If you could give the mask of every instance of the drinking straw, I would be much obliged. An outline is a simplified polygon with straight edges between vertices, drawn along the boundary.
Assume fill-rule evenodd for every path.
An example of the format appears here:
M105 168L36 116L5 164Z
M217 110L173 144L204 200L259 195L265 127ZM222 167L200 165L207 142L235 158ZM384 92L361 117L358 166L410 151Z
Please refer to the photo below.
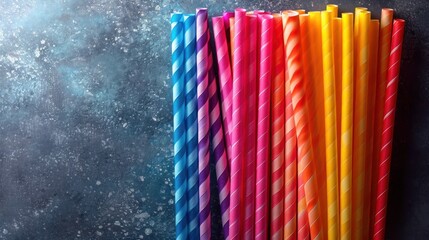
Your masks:
M300 32L301 47L302 55L301 60L302 65L304 81L305 96L307 104L308 109L309 119L315 119L315 107L313 103L315 103L314 96L314 85L311 81L313 80L312 76L313 76L311 64L310 39L309 28L310 30L309 21L309 14L299 14ZM308 220L307 207L305 200L304 185L303 186L302 176L297 175L298 188L297 211L297 235L298 239L310 239L310 232ZM317 131L317 126L310 121L308 122L310 130L310 136ZM287 78L286 83L290 88L290 83ZM295 130L296 132L296 125Z
M197 93L196 64L196 41L195 14L186 14L183 16L184 20L184 40L185 72L186 114L186 142L187 174L187 181L188 221L188 238L199 238L199 220L198 215L199 211L198 190L198 137L197 112Z
M342 94L341 96L342 88L341 84L342 80L342 19L337 17L333 19L333 31L334 53L335 84L336 108L336 114L337 136L337 149L338 169L340 162L341 146L340 148L341 140L341 102ZM340 178L337 179L340 181ZM339 173L338 176L339 178ZM339 184L338 187L339 189Z
M269 157L270 147L269 143L270 139L270 99L271 77L272 48L273 38L273 19L272 15L258 15L258 27L260 30L260 52L259 57L258 94L257 137L257 148L256 163L257 167L256 174L255 219L255 239L264 240L268 238L268 221L269 193L268 189L269 175Z
M334 4L329 4L326 6L326 10L329 11L333 12L332 13L332 18L334 19L338 17L338 5Z
M230 17L229 19L230 25L229 33L230 37L230 44L229 49L230 47L230 54L231 64L233 67L234 63L234 45L235 27L235 19L234 17ZM234 75L234 72L233 73Z
M354 74L353 67L353 13L342 13L342 75L341 114L341 149L340 160L341 158L340 171L340 239L344 240L351 239L352 198L352 178L353 134L353 78Z
M179 13L173 13L171 16L171 35L172 57L172 74L173 96L173 124L174 156L174 163L175 169L174 173L175 191L175 209L176 239L187 239L188 228L187 227L187 199L186 192L187 188L186 157L186 147L185 98L185 77L184 72L185 68L184 59L184 29L183 14Z
M285 117L284 113L285 107L285 71L283 43L283 37L281 33L283 29L282 24L282 16L279 14L273 14L273 24L274 34L273 51L271 97L271 172L271 232L270 230L271 239L283 239L283 228L284 212L283 208L284 204L284 176L285 138L284 140L285 131L284 127L285 121Z
M218 96L219 96L214 71L212 53L209 47L208 67L209 69L208 75L209 79L209 102L210 120L211 146L215 163L216 172L218 189L219 189L219 196L221 215L224 237L224 239L229 239L229 215L230 193L230 183L228 163L224 134L221 115Z
M257 15L249 14L246 16L247 20L246 28L248 40L248 62L247 67L248 71L247 94L248 101L247 114L247 133L246 150L247 154L246 158L245 185L246 185L245 196L245 209L244 232L244 239L254 239L255 201L255 190L256 160L256 129L257 113L256 104L257 84L256 80L257 56Z
M285 84L285 102L286 106L285 117L285 186L284 215L284 240L293 240L297 238L297 233L296 229L297 225L297 166L297 155L296 134L293 113L292 98L290 88L290 82L287 81Z
M298 200L297 208L298 212L297 217L298 221L297 222L297 238L295 239L304 240L310 240L310 232L308 218L307 209L306 211L307 206L305 198L304 185L302 179L302 177L298 176L297 175L298 189Z
M324 105L323 80L322 43L321 34L321 11L313 11L309 13L309 24L310 28L309 32L310 50L310 66L312 69L312 75L309 84L313 89L312 91L314 95L311 103L313 108L308 110L315 110L314 115L310 112L309 124L316 124L312 129L310 126L314 150L315 163L317 167L317 181L319 190L320 202L321 206L326 206L327 202L326 179L326 150L324 129L325 127ZM327 211L326 207L321 207L321 218L323 229L327 229ZM322 233L325 234L324 238L326 238L327 231ZM305 90L307 95L307 87Z
M206 8L198 8L196 11L196 25L197 47L197 79L198 125L198 137L199 181L199 207L200 239L209 239L211 236L211 224L210 201L210 175L209 130L210 123L209 118L208 89L209 80L208 77L208 52L209 46L208 41L209 37L208 24L208 13Z
M231 46L231 40L233 37L230 33L231 24L230 19L234 17L234 12L224 12L223 15L224 27L226 38L228 49L229 56L230 58L230 62L232 61L232 57L231 55L232 51Z
M369 49L369 39L368 34L370 18L370 11L359 11L356 17L358 22L357 35L357 42L355 47L358 51L356 53L356 68L354 84L355 91L354 100L353 140L352 183L352 227L353 239L362 239L363 227L363 216L365 168L367 120L367 116L368 76L369 67L368 63Z
M337 136L336 113L335 79L334 57L333 46L333 20L331 11L321 11L322 37L323 69L324 100L325 118L325 132L326 154L326 171L327 193L327 203L326 208L329 209L327 216L328 232L328 239L336 240L338 237L339 228L338 221L338 194L337 183L338 179L337 162Z
M396 105L400 67L405 21L401 19L397 19L393 20L391 49L388 68L384 110L382 138L377 183L377 190L376 194L377 198L375 210L374 227L373 240L379 240L384 239L385 235L385 228L387 203L390 166L392 147L394 125Z
M307 205L307 209L311 238L314 239L324 239L323 230L321 220L319 198L315 173L316 167L314 161L312 144L308 124L308 116L307 107L305 102L303 72L301 62L300 30L299 27L299 13L292 11L283 12L287 17L284 32L287 40L286 45L286 54L288 73L288 80L291 87L291 92L295 123L297 135L298 157L298 177L301 177L304 185L305 198Z
M214 38L216 46L216 52L218 67L218 73L220 86L221 100L221 106L225 132L228 156L228 161L230 165L231 149L231 135L230 130L232 127L232 77L231 66L229 57L228 44L226 38L226 32L224 26L225 21L223 17L213 17L212 19Z
M301 14L305 14L305 10L303 9L299 9L297 10L293 10L299 13L301 16Z
M381 12L379 36L378 65L376 91L376 99L375 108L376 110L374 118L374 138L373 161L373 179L377 179L379 159L380 155L383 119L384 99L386 87L386 82L389 60L392 33L393 13L393 9L383 8ZM376 195L375 193L377 185L377 181L372 181L371 205L370 234L372 234L372 228L374 224L374 217L375 215L374 210L376 202Z
M374 117L376 109L375 108L375 98L376 92L377 72L378 49L379 29L379 20L370 20L369 33L369 57L368 62L369 66L368 95L368 100L367 123L368 128L367 131L367 140L366 138L367 147L365 163L365 182L363 222L363 235L364 239L369 239L370 219L371 198L372 184L372 171L374 142L374 130L372 127L374 124Z
M235 11L234 36L233 43L234 41L233 68L233 113L232 117L233 125L232 131L231 172L231 187L230 210L230 239L240 239L240 230L243 226L241 221L243 197L243 178L242 169L245 156L244 152L243 135L244 125L243 121L244 113L242 105L245 99L243 92L244 85L246 81L245 76L245 67L243 63L245 51L245 28L246 10L238 7Z

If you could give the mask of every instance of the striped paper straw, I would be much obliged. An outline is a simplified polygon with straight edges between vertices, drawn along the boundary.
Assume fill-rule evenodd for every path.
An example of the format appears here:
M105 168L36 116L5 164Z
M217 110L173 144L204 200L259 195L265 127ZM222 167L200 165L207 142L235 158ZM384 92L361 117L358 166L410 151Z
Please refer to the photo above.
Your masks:
M378 68L377 72L378 76L376 88L376 98L375 109L377 109L374 118L374 131L373 168L373 179L377 179L378 175L378 168L381 146L383 118L383 111L380 110L384 108L384 100L386 88L386 81L389 61L392 32L393 14L394 13L393 9L384 8L381 12L379 35ZM374 224L374 215L376 200L376 196L375 192L377 187L377 182L372 180L371 209L371 215L370 234L372 234L372 228Z
M271 77L272 48L273 34L273 19L272 15L259 15L258 19L260 31L260 50L259 61L258 92L257 135L257 148L256 163L257 167L256 174L255 224L255 239L264 240L268 238L268 224L269 190L268 186L269 180L269 157L270 147L269 143L270 139L270 99Z
M297 239L300 240L310 240L310 231L308 219L307 206L305 198L305 194L304 185L302 178L302 176L297 176L298 188L298 198L297 203L298 201L297 208L298 213L297 216Z
M175 209L176 239L187 239L188 228L187 223L187 199L186 192L187 188L186 157L186 147L185 98L185 77L184 73L185 69L184 58L184 29L183 14L179 13L173 13L171 16L171 35L172 57L172 73L173 95L173 122L174 160L175 169L174 173L175 189Z
M224 27L226 35L226 39L228 46L228 51L230 59L230 62L232 62L232 57L231 40L233 37L234 36L230 35L231 21L230 19L232 18L233 20L234 16L234 12L225 12L223 13Z
M353 13L342 13L342 79L341 122L341 149L340 160L341 158L340 171L340 239L345 240L351 239L351 235L352 189L351 179L352 177L352 156L353 146L352 142L353 138L353 78L354 74L353 69Z
M209 127L210 127L208 98L209 94L208 63L208 54L209 46L208 42L209 38L208 23L208 14L207 9L203 8L196 9L196 25L197 47L197 91L198 113L198 134L199 184L199 207L200 239L209 239L211 236L211 223L210 200L210 171L209 136Z
M284 127L285 123L285 117L284 113L285 107L285 78L283 41L282 30L283 32L282 21L282 16L279 14L273 14L273 26L274 32L273 51L271 97L271 131L271 211L271 239L283 239L284 215L284 177L285 137L284 139L285 131Z
M187 189L188 211L188 228L189 232L188 237L192 239L199 237L199 220L198 215L199 211L198 180L198 137L197 114L197 98L196 59L196 39L195 14L184 15L184 35L185 57L185 75L186 107L186 131L187 169Z
M290 90L290 83L286 81L285 94L285 103L286 105L285 118L285 184L284 216L284 240L292 240L296 239L297 235L296 229L297 225L297 178L297 155L296 134L293 113L292 98Z
M228 49L228 44L226 38L226 32L224 26L225 21L223 17L213 17L212 19L214 38L216 46L216 52L218 67L218 73L220 86L221 98L221 106L225 133L226 137L225 138L227 146L228 154L229 159L231 155L231 135L230 130L232 127L232 75Z
M396 19L393 21L392 34L392 38L387 77L387 84L386 86L382 137L377 183L377 190L376 194L377 198L375 211L373 240L381 240L385 238L385 228L389 178L393 136L396 105L398 84L399 80L400 65L402 50L403 37L404 33L405 21L401 19Z
M248 105L247 110L247 134L246 149L247 155L246 160L245 183L246 187L245 194L245 208L244 231L244 239L254 239L254 220L255 208L254 210L255 202L255 186L256 164L256 116L256 72L257 64L256 66L257 50L257 19L256 15L247 15L247 27L246 27L248 42L248 62L247 66L248 71L247 92Z
M338 239L339 228L338 219L338 194L337 183L338 179L337 162L337 136L336 113L335 79L334 57L333 46L333 20L331 11L322 11L321 15L322 33L323 72L324 97L325 123L326 164L327 199L327 204L326 206L328 210L327 220L328 228L328 239L334 240Z
M290 84L295 123L297 135L298 155L298 177L302 177L304 188L311 238L314 239L323 239L323 231L321 221L319 198L315 172L316 168L313 157L312 146L308 124L308 114L304 94L304 89L303 72L301 62L301 52L299 26L299 16L297 12L292 11L288 11L286 20L285 35L287 40L286 45L286 55L288 71L288 80Z
M313 91L314 96L309 104L313 104L313 109L309 108L308 110L315 110L314 115L310 112L310 116L309 121L314 150L315 163L317 167L317 180L319 191L319 198L321 206L326 206L327 202L326 179L326 158L325 131L324 133L325 125L324 105L323 78L323 61L322 50L321 27L321 11L311 11L309 14L309 34L311 45L310 43L311 68L313 69L312 74L312 78L309 85L313 87ZM321 218L323 229L327 229L327 207L321 207ZM327 230L323 234L326 239ZM312 123L316 126L311 127ZM307 95L307 87L305 90Z
M209 48L208 66L209 70L208 74L209 80L209 100L210 122L211 144L213 155L215 161L217 181L219 192L219 197L223 230L224 235L224 239L229 239L229 215L230 193L230 183L227 153L224 139L224 134L220 109L218 96L219 96L217 88L216 79L214 73L213 61L211 49Z
M341 98L342 98L341 94L342 88L341 84L342 80L342 19L337 17L333 19L333 31L334 53L335 84L336 102L336 109L337 141L337 145L338 145L337 149L338 153L337 152L338 165L339 167L340 161L340 156L341 152L340 148L341 136Z
M368 92L368 100L367 123L368 128L367 131L367 140L366 138L367 147L365 165L365 182L363 222L363 239L369 239L370 219L371 198L372 176L373 153L374 145L374 131L372 127L374 124L374 116L376 111L375 106L375 100L377 77L378 46L379 32L379 20L371 20L369 28L369 69Z
M369 41L368 34L370 18L370 12L366 11L359 11L356 17L358 20L357 37L358 41L355 47L358 51L356 53L356 63L355 82L354 109L353 140L352 183L352 229L352 239L362 239L363 231L363 214L365 170L366 144L367 120L367 107L368 85L368 73L369 67L368 63L369 49Z
M229 19L230 25L229 23L230 27L229 29L230 41L229 43L230 55L231 64L233 67L234 63L234 47L235 29L235 14L234 12L234 17L230 17ZM231 73L234 74L234 72Z
M244 102L245 97L243 93L244 89L244 85L246 81L245 76L245 67L243 63L245 51L245 28L246 10L239 8L235 10L234 36L233 75L233 112L232 116L233 126L231 130L232 135L231 168L231 187L230 210L230 239L240 239L240 231L243 225L241 221L243 203L242 205L243 189L243 176L242 169L245 157L243 136L244 124L242 120L244 114L242 105Z

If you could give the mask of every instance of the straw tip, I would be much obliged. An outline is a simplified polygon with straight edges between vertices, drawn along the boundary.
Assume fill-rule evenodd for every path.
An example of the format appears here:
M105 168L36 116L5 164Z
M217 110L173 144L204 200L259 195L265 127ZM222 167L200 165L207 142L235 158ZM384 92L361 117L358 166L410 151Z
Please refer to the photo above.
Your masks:
M295 16L299 16L299 12L292 10L286 10L281 12L283 13L281 14L289 16L290 17Z
M171 21L180 21L182 19L183 15L183 13L179 12L174 12L170 14L171 18Z
M235 12L240 12L240 13L244 12L245 14L246 10L247 9L241 8L237 8L236 7Z

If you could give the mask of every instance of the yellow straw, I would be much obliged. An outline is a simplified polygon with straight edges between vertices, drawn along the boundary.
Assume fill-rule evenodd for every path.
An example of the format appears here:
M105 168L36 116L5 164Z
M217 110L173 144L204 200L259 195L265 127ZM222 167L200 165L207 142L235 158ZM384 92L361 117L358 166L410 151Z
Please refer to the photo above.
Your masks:
M328 240L338 240L338 194L337 183L338 179L337 164L337 136L336 113L335 80L334 58L333 43L333 20L331 11L322 11L321 15L322 33L322 44L323 66L324 101L325 113L325 132L326 156L327 206Z
M313 89L314 99L313 105L316 113L309 113L314 115L314 120L315 126L309 128L312 132L313 144L315 160L317 168L317 179L321 206L327 206L326 185L326 166L325 141L324 130L325 126L324 121L324 109L323 76L321 36L321 11L309 11L310 37L310 51L312 74L309 84ZM323 207L321 209L321 213L323 229L327 229L327 209ZM323 239L326 239L327 235L327 231L323 231Z
M334 4L329 4L326 6L326 10L329 11L333 12L332 13L332 17L334 18L337 18L338 16L338 5Z
M341 127L341 152L340 156L341 162L340 181L340 221L341 225L340 230L340 240L347 240L351 239L351 214L352 186L351 182L352 174L352 155L353 147L352 143L353 137L353 61L353 13L342 13L342 82Z
M356 52L356 60L354 108L354 120L353 157L353 170L352 174L353 178L352 183L353 187L352 216L352 239L362 239L363 231L363 217L365 168L366 147L367 119L368 77L368 70L369 38L368 33L369 29L370 15L370 11L359 11L356 17L358 22L356 37L358 41L356 47L354 48L360 50Z

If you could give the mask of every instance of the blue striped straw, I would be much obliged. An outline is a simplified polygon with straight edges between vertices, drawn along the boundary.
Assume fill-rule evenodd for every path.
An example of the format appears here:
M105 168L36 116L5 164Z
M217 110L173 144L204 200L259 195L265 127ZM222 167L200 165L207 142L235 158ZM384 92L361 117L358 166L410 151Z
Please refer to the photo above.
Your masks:
M184 40L185 50L185 69L186 109L187 147L186 146L187 154L187 161L188 187L187 191L188 205L188 217L189 239L199 239L199 201L198 190L199 186L198 175L198 143L197 106L197 101L196 94L197 96L196 61L196 37L195 14L184 14L184 20L185 36Z
M186 147L185 104L185 78L184 71L185 67L184 60L184 46L183 15L180 13L173 13L171 16L171 35L172 57L172 73L173 95L173 116L174 114L173 124L174 134L173 132L174 148L174 162L175 168L174 172L175 178L175 209L176 213L175 217L176 231L176 239L181 240L186 240L188 231L187 226L187 199L186 195L187 185L186 160Z

